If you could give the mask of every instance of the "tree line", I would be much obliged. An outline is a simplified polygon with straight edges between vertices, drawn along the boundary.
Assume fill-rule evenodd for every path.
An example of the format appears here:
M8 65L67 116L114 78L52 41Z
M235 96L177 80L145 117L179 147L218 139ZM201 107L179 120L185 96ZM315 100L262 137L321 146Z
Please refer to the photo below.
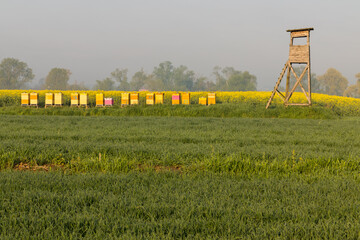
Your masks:
M205 77L196 75L194 71L183 65L175 66L169 61L165 61L156 66L151 73L147 73L142 69L138 70L129 80L128 73L128 69L123 69L117 68L102 80L97 80L93 90L105 90L138 91L142 89L152 91L219 91L255 91L257 87L256 77L247 71L241 71L237 70L232 67L215 67L213 73L215 77L215 81L209 79ZM0 89L18 89L25 88L35 77L28 65L20 60L12 58L4 58L0 64ZM84 84L69 84L71 71L63 68L52 68L38 89L45 89L70 90L89 90Z
M257 87L256 77L247 71L244 72L236 70L232 67L224 67L226 68L215 67L213 73L215 77L215 81L210 80L205 77L196 75L194 71L190 70L185 66L181 65L177 67L173 65L170 61L164 61L154 68L153 72L148 74L142 69L136 72L129 82L128 75L128 69L115 69L110 75L110 76L102 80L97 80L94 89L97 90L112 90L135 91L143 89L154 91L169 91L173 90L178 91L215 91L219 90L224 91L255 91Z
M156 66L151 73L147 73L142 69L138 70L129 80L128 73L128 69L117 68L105 78L101 80L97 80L93 90L111 90L134 91L144 90L155 91L253 91L257 91L257 80L255 76L246 71L241 71L231 67L214 67L213 72L213 79L209 79L198 75L187 67L183 65L175 66L169 61L165 61ZM323 75L317 76L312 72L312 92L341 96L360 97L360 73L356 74L357 83L349 86L348 80L337 70L333 68L329 68ZM0 89L23 89L36 77L26 63L14 58L4 58L0 64ZM62 68L52 68L38 89L45 89L68 90L89 90L83 83L69 84L71 74L70 70ZM303 67L295 67L294 69L299 77L303 70ZM293 75L290 80L292 86L295 82ZM307 89L307 82L303 80L303 86ZM301 91L299 87L296 91Z

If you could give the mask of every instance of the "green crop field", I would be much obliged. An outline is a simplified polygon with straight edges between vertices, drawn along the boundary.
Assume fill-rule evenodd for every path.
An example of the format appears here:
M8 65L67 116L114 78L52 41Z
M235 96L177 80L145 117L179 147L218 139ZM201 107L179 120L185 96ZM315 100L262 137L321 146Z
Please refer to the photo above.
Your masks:
M200 171L205 170L246 174L250 171L263 174L263 170L271 174L281 174L290 167L298 171L339 170L338 166L350 170L358 170L360 151L360 120L356 118L331 120L315 119L265 119L243 118L192 118L170 117L111 117L51 116L18 116L0 115L0 169L12 168L21 163L29 163L34 165L55 164L68 171L90 171L121 172L158 166L177 167L186 171Z
M349 177L334 176L318 179L292 177L288 178L260 178L246 179L234 176L202 174L156 173L134 173L113 175L107 174L66 175L58 173L34 173L10 172L0 174L0 215L0 238L5 239L138 239L234 239L238 238L265 239L358 239L360 226L360 186L359 181Z
M83 114L84 109L74 109L75 115L68 114L71 109L51 110L53 114L47 113L45 109L28 109L20 116L17 108L9 108L0 114L0 235L0 239L175 239L181 238L196 239L243 239L307 239L311 238L356 239L360 237L360 190L360 119L356 117L327 119L326 114L316 113L314 119L211 117L194 117L158 116L154 113L147 116L123 116L107 114ZM164 107L155 107L152 111L162 111ZM123 109L113 109L115 113Z

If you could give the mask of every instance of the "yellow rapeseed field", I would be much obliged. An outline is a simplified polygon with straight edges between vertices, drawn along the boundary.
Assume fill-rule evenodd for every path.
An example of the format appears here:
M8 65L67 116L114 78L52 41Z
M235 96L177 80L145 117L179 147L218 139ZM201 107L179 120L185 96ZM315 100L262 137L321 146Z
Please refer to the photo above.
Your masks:
M46 90L0 90L0 106L15 105L20 105L21 92L35 92L39 93L39 103L44 102L45 97L45 93L52 92L52 93L63 92L64 102L65 105L69 105L70 99L70 94L74 92L83 93L87 93L89 97L89 103L92 104L95 102L95 97L97 93L103 93L105 97L112 97L114 100L114 104L120 104L121 94L125 91L68 91ZM256 91L249 91L245 92L216 92L216 103L246 103L263 104L265 106L272 92ZM334 96L323 94L312 93L312 101L314 106L323 106L329 108L340 108L348 112L360 112L360 99L354 98ZM208 92L191 92L191 104L197 104L199 97L207 97ZM295 102L306 102L305 96L301 93L294 93L291 100ZM171 104L171 97L173 93L182 93L177 91L165 91L165 104ZM139 92L140 104L145 102L146 91ZM281 97L276 96L272 104L277 105L282 103Z

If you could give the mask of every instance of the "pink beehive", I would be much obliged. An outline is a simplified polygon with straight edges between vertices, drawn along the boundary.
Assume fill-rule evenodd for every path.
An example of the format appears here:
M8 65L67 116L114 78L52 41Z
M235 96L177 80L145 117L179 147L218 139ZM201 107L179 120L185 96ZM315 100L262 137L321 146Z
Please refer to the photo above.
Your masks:
M172 105L176 105L180 104L180 94L173 94L172 97Z
M104 98L105 106L112 106L113 104L113 99L111 98Z

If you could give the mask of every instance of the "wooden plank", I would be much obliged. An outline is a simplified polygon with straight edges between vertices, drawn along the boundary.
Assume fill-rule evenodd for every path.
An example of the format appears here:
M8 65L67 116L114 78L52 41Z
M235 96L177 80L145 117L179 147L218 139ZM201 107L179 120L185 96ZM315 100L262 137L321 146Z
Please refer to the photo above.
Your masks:
M311 68L310 53L310 46L309 49L309 56L308 71L308 85L309 101L310 105L312 104L311 95ZM308 38L308 44L309 46L310 39L310 35Z
M291 32L290 36L293 38L299 38L306 37L311 33L308 31L300 31L296 32Z
M289 51L289 59L290 63L308 63L310 58L309 51L309 46L305 45L293 45L295 46L290 46Z
M288 69L287 76L286 85L286 89L285 96L287 97L289 93L290 83L290 66Z
M313 28L302 28L300 29L291 29L287 30L287 32L291 32L306 31L311 31L315 29Z
M277 92L280 96L281 97L282 97L284 101L285 99L285 97L278 89L276 90Z
M296 106L310 106L310 104L306 103L287 103L284 105L289 106L291 105Z
M289 65L289 60L285 65L281 73L275 86L273 91L272 92L271 96L268 101L266 106L266 110L269 107L278 89L278 85L279 86L284 75L286 70L287 69Z
M301 81L300 80L299 84L301 88L309 103L310 103L310 101L309 97L302 84L301 85Z

